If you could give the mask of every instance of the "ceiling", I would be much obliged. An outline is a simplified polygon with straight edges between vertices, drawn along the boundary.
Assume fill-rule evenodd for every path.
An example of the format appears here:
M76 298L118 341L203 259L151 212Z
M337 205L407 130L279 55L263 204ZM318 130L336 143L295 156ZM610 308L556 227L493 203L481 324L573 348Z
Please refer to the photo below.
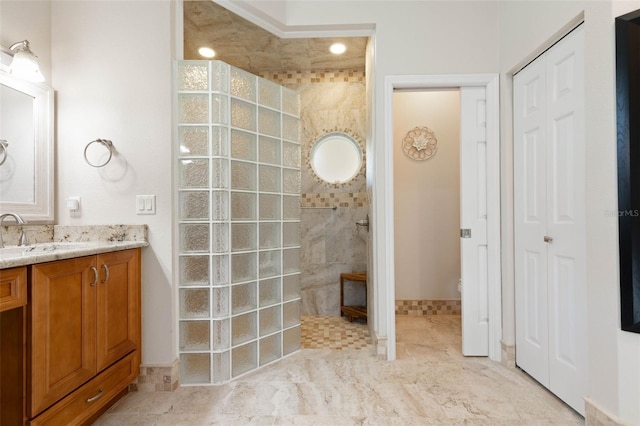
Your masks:
M367 37L345 37L290 39L282 39L217 4L210 0L184 2L184 59L204 59L196 52L200 46L212 47L216 52L215 58L255 74L264 72L349 70L364 70ZM347 46L347 51L341 55L334 55L329 52L329 45L338 41Z

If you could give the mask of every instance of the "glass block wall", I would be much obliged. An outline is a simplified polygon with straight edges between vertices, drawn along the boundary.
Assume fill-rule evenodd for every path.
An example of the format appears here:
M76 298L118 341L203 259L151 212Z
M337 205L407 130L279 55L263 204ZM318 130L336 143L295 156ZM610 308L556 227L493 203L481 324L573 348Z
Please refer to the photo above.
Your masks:
M299 350L300 346L300 136L299 100L298 93L219 61L179 61L177 65L177 104L179 236L179 346L181 384L211 384L224 382Z

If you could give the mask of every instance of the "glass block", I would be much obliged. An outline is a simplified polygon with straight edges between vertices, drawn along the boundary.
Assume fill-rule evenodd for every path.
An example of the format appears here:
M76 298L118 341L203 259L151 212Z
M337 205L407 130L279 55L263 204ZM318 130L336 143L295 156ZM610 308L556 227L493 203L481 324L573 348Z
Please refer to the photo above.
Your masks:
M273 333L282 329L281 324L281 312L280 305L276 305L259 311L259 330L260 336L262 336Z
M225 382L231 378L231 357L229 354L230 351L225 351L227 352L214 353L211 360L213 365L213 383L220 383Z
M228 146L229 145L228 138L228 129L225 127L215 126L211 126L212 144L212 151L211 155L216 156L227 156L229 151Z
M223 62L219 61L211 61L211 90L221 92L227 93L229 84L228 85L229 77L229 65Z
M229 316L229 287L214 287L212 290L212 298L213 318L223 318Z
M280 121L281 113L260 107L259 110L258 120L259 124L258 129L259 133L267 135L276 137L280 137L281 133L281 125Z
M210 350L210 325L209 321L180 321L179 340L179 349L182 351L187 351Z
M225 351L227 352L215 353L212 355L213 371L213 383L219 383L230 380L230 351Z
M231 189L250 190L256 190L256 164L236 161L231 161Z
M192 159L188 160L179 160L179 186L181 189L192 188L207 188L209 185L209 161L206 159Z
M239 193L233 192L231 195L231 220L256 220L256 195L248 193Z
M212 258L212 275L213 285L216 286L229 285L229 255L215 256L215 254Z
M197 123L205 124L209 122L209 98L208 94L178 94L178 123Z
M300 324L300 301L296 300L296 301L289 302L282 305L283 313L283 327L285 328Z
M280 248L281 246L280 238L281 232L280 223L276 222L260 222L259 227L259 249Z
M299 326L283 331L283 356L287 355L296 351L300 349L301 345L301 331Z
M209 154L208 127L179 127L178 133L179 141L179 155L183 157L190 156L205 156Z
M257 77L254 75L240 69L231 66L231 78L230 93L234 96L247 100L256 102L256 93Z
M238 314L257 308L257 286L255 282L250 283L236 285L232 287L232 314Z
M260 355L260 367L268 363L277 359L281 358L282 347L281 338L281 332L273 335L260 339L259 343Z
M300 101L299 94L293 90L282 87L282 111L291 115L299 117L300 115Z
M293 223L283 223L283 247L300 246L300 225L298 221Z
M289 167L300 168L301 162L301 157L300 146L296 144L285 142L283 142L283 165Z
M228 192L224 191L214 191L211 193L212 201L212 220L217 221L229 220L229 196Z
M279 220L281 215L280 202L280 196L271 194L259 194L259 220Z
M278 276L277 278L272 278L260 281L259 284L259 305L262 307L275 304L281 302L280 293L280 284L281 280Z
M300 271L300 249L287 249L283 251L283 273L292 273Z
M232 242L231 247L232 252L242 251L255 250L257 246L256 239L257 241L257 228L256 224L247 224L243 223L239 224L233 223L231 227Z
M237 283L245 281L256 280L256 253L245 253L243 254L232 254L232 283Z
M184 319L197 318L208 318L210 314L209 291L208 287L203 289L179 289L180 297L180 318Z
M231 326L232 346L238 345L254 339L257 337L257 317L256 312L246 313L232 318Z
M208 70L208 62L190 62L182 61L178 63L178 91L207 91L209 79Z
M299 142L300 138L300 119L286 115L282 115L282 127L283 125L282 134L282 138L295 142Z
M282 192L292 194L300 194L301 189L300 170L282 169L282 177L283 181L282 186Z
M220 320L212 319L213 337L212 348L216 351L222 351L226 350L230 348L230 320L227 318Z
M271 166L261 165L259 167L259 190L266 192L280 192L280 168Z
M210 368L210 357L209 353L196 353L192 354L188 353L184 353L180 355L180 382L186 384L203 384L210 383L210 377L211 373Z
M238 128L254 131L256 130L256 106L240 100L232 99L231 102L231 125Z
M255 341L246 345L232 349L232 378L242 374L257 368L257 345Z
M258 104L269 107L275 109L280 109L281 105L280 86L266 79L260 78L258 81Z
M228 167L228 160L224 159L217 159L213 158L212 161L212 178L211 189L228 189L228 178L229 174Z
M212 223L213 236L212 253L225 253L229 251L229 224L225 223Z
M269 251L259 252L259 274L260 278L272 277L281 274L281 255L280 250L273 250Z
M210 204L209 199L209 192L194 191L192 192L179 192L179 198L180 220L209 220L209 208Z
M233 129L231 131L231 157L251 161L256 161L256 135Z
M281 165L280 152L280 148L281 144L280 140L279 140L264 136L260 136L259 141L259 161L263 163L267 163L277 165Z
M209 224L182 224L179 226L180 230L180 250L182 253L193 252L209 252Z
M204 286L209 285L209 256L179 256L180 282L180 286Z
M227 104L228 100L227 96L215 94L211 96L212 107L211 116L211 124L228 124L228 106Z
M296 274L282 277L283 283L283 300L286 301L300 298L300 274Z
M300 220L300 196L293 196L283 195L283 219L288 220Z

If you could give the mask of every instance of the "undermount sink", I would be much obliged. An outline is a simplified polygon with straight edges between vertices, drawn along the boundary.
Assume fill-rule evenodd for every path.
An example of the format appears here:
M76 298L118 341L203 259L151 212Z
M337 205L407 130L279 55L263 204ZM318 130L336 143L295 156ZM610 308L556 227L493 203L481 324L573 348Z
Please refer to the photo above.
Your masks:
M0 248L0 260L4 260L23 257L40 255L50 253L59 252L89 248L97 244L94 242L52 242L48 243L42 243L24 246L11 246Z

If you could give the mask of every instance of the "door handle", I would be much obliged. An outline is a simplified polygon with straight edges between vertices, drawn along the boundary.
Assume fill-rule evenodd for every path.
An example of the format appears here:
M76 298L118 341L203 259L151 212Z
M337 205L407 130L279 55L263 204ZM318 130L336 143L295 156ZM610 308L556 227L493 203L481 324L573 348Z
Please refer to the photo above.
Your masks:
M549 236L544 236L544 242L548 243L552 243L553 242L553 238Z

